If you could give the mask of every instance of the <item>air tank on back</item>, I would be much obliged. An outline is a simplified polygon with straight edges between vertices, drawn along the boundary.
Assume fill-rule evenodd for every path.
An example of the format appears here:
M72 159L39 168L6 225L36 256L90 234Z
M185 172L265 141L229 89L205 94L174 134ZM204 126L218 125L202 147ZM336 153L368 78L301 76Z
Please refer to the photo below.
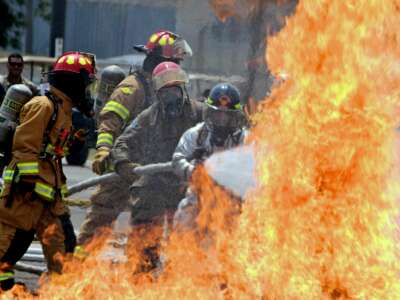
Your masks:
M10 86L6 93L3 101L0 107L0 170L2 170L6 164L8 164L11 155L13 135L18 122L19 114L22 106L32 98L32 92L26 85L22 84L17 84Z

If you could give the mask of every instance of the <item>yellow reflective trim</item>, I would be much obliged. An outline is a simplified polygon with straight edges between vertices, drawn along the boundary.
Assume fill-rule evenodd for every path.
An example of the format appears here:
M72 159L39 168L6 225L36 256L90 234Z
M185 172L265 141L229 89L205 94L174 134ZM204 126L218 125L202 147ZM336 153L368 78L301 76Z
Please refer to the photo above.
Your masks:
M73 56L68 56L66 63L71 65L75 63L75 57Z
M14 273L12 272L3 272L5 273L0 273L0 281L3 281L8 280L14 278Z
M55 196L55 189L50 186L49 185L38 182L35 185L34 191L38 194L43 197L47 200L49 201L53 201Z
M101 144L106 144L112 146L113 144L113 138L112 134L106 133L99 133L97 141L96 146L99 146Z
M79 63L82 65L86 65L87 64L87 60L83 57L80 57L79 59Z
M97 147L103 144L106 144L110 146L113 146L113 143L109 142L108 140L100 139L98 141L97 139L96 147Z
M168 44L171 45L173 45L175 41L176 40L172 37L171 36L168 40Z
M131 88L127 87L122 87L124 88L121 88L122 93L129 95L133 93L133 90Z
M64 56L62 57L58 60L58 63L63 63L66 57Z
M233 107L236 109L242 109L242 105L239 103L238 103Z
M15 171L13 169L9 170L6 168L3 172L3 173L2 177L5 182L12 182L12 181L14 177Z
M168 36L166 35L165 35L161 37L158 43L160 44L158 45L165 46L167 44L167 40Z
M20 175L34 175L39 173L39 166L38 162L26 162L24 163L17 163L17 166L19 170Z
M158 35L157 34L153 34L150 38L150 42L153 43L155 43L157 41Z
M103 111L108 111L116 113L117 115L121 117L124 121L129 117L130 113L128 109L119 103L115 101L112 100L112 101L107 102L103 109Z
M99 136L101 138L107 139L111 141L113 141L113 135L109 133L100 133Z

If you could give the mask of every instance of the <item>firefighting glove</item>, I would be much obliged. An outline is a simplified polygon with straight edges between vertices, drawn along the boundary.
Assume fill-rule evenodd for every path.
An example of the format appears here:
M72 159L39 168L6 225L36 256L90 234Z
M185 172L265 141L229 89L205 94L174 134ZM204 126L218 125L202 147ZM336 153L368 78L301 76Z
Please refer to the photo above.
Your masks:
M189 164L185 169L185 178L187 181L191 181L190 180L195 169L195 165L193 164Z
M92 167L93 172L99 175L103 174L107 171L110 164L110 149L106 147L101 147L97 149L97 150L93 160Z
M74 134L74 139L75 139L81 142L85 141L86 136L88 135L88 131L84 129L80 128L82 129L77 130Z
M123 162L119 162L115 167L116 173L121 176L120 177L126 181L130 184L131 184L139 178L140 176L134 173L133 170L137 167L141 165L139 164L126 161L125 161Z

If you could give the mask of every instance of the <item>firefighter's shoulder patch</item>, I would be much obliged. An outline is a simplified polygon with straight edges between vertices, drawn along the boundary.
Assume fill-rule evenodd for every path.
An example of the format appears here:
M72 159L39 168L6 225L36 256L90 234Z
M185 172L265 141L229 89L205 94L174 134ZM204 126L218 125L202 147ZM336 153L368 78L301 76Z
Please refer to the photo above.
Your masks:
M126 87L122 87L121 89L122 93L129 95L133 93L133 92L132 88Z

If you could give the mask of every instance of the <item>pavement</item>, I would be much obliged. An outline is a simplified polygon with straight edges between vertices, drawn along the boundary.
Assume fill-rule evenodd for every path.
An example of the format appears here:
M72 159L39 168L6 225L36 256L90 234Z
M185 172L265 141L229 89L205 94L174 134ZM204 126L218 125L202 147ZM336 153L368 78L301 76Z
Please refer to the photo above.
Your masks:
M66 164L64 166L64 171L66 176L68 180L67 182L68 186L72 185L84 180L97 176L96 174L92 172L90 168L91 162L87 161L83 167L75 166L70 166ZM86 210L78 207L70 207L72 223L74 224L75 231L78 231L83 221L86 214ZM94 192L96 188L94 187L71 196L70 199L80 199L89 200L90 196Z
M224 152L213 156L206 161L205 165L209 173L217 183L229 189L239 197L243 197L251 188L255 186L256 181L253 175L255 166L253 149L250 147L242 147L234 150ZM83 167L75 166L70 166L64 162L64 171L68 180L67 182L68 186L98 176L91 171L91 162L89 159ZM16 272L17 281L23 281L32 292L38 289L38 280L39 276L30 273L22 272ZM70 207L71 219L77 234L82 223L85 217L87 208L75 207ZM116 221L113 230L120 232L126 232L129 228L129 212L123 212ZM89 200L96 188L94 187L73 195L69 199ZM241 170L236 177L232 175L231 169L236 169ZM29 264L44 267L44 263L40 264L29 262ZM36 242L35 248L40 249L40 245ZM112 256L119 254L112 250ZM119 199L110 199L110 201L116 201ZM230 174L230 176L225 175Z

